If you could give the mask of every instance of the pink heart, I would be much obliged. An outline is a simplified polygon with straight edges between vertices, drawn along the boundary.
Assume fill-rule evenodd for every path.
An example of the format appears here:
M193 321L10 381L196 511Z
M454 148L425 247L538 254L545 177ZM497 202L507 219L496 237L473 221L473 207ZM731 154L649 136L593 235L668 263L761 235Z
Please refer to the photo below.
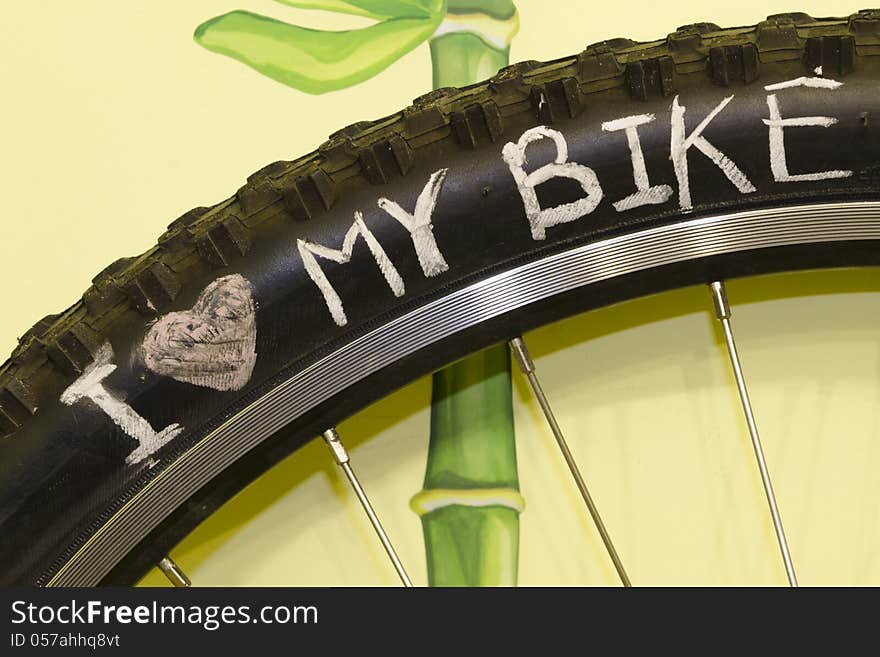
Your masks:
M191 309L165 314L151 326L144 340L141 351L145 363L151 371L183 382L224 391L241 389L250 378L256 359L256 322L251 283L241 275L234 274L218 278L204 289Z

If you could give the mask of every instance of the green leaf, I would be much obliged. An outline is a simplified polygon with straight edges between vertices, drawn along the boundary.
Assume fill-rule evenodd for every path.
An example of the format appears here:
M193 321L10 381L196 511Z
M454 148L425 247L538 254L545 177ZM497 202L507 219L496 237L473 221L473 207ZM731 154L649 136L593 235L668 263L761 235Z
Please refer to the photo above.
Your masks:
M364 16L377 19L400 18L432 18L445 13L444 0L275 0L283 4L299 8L314 9Z
M196 29L194 39L208 50L229 56L282 83L308 93L317 94L343 89L373 77L431 36L443 16L392 19L364 28L345 31L323 31L305 28L244 11L234 11L207 21Z

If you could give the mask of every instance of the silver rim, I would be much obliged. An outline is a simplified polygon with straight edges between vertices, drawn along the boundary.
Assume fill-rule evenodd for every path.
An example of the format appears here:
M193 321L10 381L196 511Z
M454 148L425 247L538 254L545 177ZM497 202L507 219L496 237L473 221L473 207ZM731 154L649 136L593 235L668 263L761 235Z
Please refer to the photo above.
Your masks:
M562 293L651 268L742 251L783 246L880 239L880 201L869 201L810 205L722 214L640 231L577 247L512 269L439 298L359 337L271 390L194 445L144 487L89 538L49 582L49 586L87 586L96 584L146 535L200 487L275 432L354 383L392 363L438 341L503 314Z

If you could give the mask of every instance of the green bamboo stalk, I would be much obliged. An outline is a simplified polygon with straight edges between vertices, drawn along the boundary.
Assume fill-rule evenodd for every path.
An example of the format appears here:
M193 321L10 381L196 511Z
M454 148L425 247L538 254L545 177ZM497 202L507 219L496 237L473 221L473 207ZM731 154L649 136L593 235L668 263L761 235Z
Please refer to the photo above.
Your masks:
M430 40L434 88L451 86L460 87L490 77L509 62L509 48L501 50L490 47L477 36L469 33L452 33Z
M518 576L519 518L525 504L519 492L514 430L509 349L503 343L471 356L433 375L431 428L428 459L423 488L411 502L422 521L430 586L516 586ZM475 33L452 32L430 40L434 87L463 86L488 77L509 63L509 47L495 48ZM507 16L494 14L493 19L517 20L513 11Z
M421 516L425 541L429 582L433 586L514 586L517 581L519 516L524 504L519 493L514 431L509 349L504 345L498 345L460 361L435 374L433 380L430 445L423 490L413 498L412 507Z

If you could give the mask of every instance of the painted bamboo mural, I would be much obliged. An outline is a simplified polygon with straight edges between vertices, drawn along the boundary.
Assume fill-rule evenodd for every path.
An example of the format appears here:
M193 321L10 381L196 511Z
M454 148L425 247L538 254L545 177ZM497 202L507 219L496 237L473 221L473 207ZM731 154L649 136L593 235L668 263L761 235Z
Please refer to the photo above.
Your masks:
M501 68L509 64L509 50L511 41L519 29L519 16L511 0L449 0L443 26L430 41L434 87L455 86L465 86L491 77Z
M519 514L524 507L518 484L509 351L504 343L473 355L434 374L432 384L431 430L428 460L423 490L413 498L412 505L422 520L430 586L513 586L518 582ZM449 23L462 26L462 31L452 31L434 38L430 41L434 87L463 86L485 79L509 63L509 45L518 28L518 15L511 1L452 0L448 8Z
M509 349L502 344L471 356L435 374L433 379L430 446L423 490L414 497L411 506L422 518L430 586L512 586L516 584L519 546L519 516L524 504L519 492L514 432Z
M504 343L471 356L433 375L429 452L423 489L413 497L411 507L420 515L424 534L430 586L512 586L518 582L519 515L524 505L518 486L509 350ZM424 42L430 43L434 87L464 86L489 77L509 63L509 46L519 27L518 14L511 0L276 0L285 5L357 15L373 19L376 23L364 28L332 32L306 28L246 11L234 11L208 20L196 29L194 40L207 49L236 59L270 78L307 93L317 94L343 89L369 79Z

